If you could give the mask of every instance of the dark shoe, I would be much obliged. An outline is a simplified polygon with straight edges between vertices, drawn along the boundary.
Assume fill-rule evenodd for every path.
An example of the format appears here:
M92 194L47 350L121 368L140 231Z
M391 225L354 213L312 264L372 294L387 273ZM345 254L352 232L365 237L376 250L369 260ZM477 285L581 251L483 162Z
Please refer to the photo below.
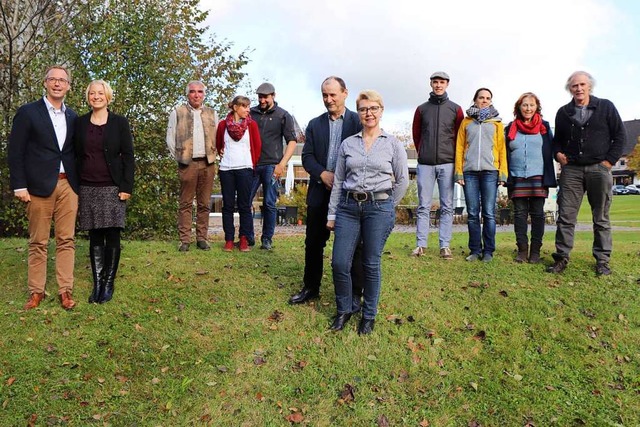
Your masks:
M359 324L358 330L358 334L360 335L364 335L371 334L374 328L375 320L376 319L368 319L362 318Z
M596 274L597 276L610 275L612 272L608 264L609 263L604 262L602 263L598 263L596 266Z
M42 300L44 300L45 296L45 295L44 291L43 293L34 293L30 294L29 300L27 302L24 306L24 310L29 310L37 308Z
M178 249L180 253L181 252L185 252L190 250L189 249L190 244L188 243L181 243Z
M566 269L568 262L569 261L565 258L561 258L556 260L554 264L546 269L547 272L557 274L561 273Z
M540 251L542 244L540 243L534 243L532 242L530 246L530 250L529 255L528 262L532 264L535 264L540 262Z
M297 293L290 297L289 304L301 304L305 302L313 299L317 299L319 296L319 292L317 289L313 289L304 287Z
M255 239L250 237L247 237L248 246L252 247L255 246Z
M260 249L267 250L271 250L272 248L272 243L271 239L263 239L262 242Z
M480 254L477 254L473 253L471 254L465 258L465 260L471 262L480 260L481 258Z
M70 310L74 308L76 304L74 300L72 299L71 294L70 292L63 292L63 293L59 295L60 299L61 305L65 310Z
M483 255L482 262L487 263L491 262L493 258L492 254L488 253L486 253Z
M197 241L197 248L205 251L211 250L209 245L206 241L202 240L203 241Z
M335 317L330 329L334 331L341 331L352 316L352 313L346 313L342 314L339 314Z
M104 291L104 279L105 273L104 269L105 263L105 246L96 246L94 247L90 247L90 257L93 279L93 287L92 292L88 300L89 303L98 303L101 295Z
M118 269L121 250L120 248L109 248L107 247L105 251L105 269L104 290L100 297L99 303L104 303L109 301L112 299L114 291L116 273Z
M524 243L526 244L519 244L517 245L518 249L517 255L514 261L518 263L523 263L527 261L528 253L529 247L528 249L528 244Z

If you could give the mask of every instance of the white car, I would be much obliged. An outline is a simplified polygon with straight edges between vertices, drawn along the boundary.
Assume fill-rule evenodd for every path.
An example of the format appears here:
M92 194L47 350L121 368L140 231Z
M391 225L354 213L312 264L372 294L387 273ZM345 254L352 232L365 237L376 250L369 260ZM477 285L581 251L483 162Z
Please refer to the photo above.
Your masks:
M628 190L628 194L640 194L640 188L639 186L640 184L635 184L637 185L627 185L625 188Z

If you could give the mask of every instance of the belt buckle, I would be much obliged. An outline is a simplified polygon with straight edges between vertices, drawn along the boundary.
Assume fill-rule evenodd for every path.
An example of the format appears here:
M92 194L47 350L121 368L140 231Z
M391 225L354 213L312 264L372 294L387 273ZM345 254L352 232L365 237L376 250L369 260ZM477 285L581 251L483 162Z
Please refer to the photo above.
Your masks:
M355 200L360 203L363 202L367 201L369 197L369 193L365 192L363 193L352 193Z

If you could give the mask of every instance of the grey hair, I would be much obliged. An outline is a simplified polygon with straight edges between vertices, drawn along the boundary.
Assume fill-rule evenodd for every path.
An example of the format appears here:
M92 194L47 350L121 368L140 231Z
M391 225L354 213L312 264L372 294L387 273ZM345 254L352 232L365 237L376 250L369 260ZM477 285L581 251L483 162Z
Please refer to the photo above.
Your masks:
M596 82L592 75L589 73L585 71L574 71L569 77L566 82L565 86L565 90L570 91L571 81L576 77L580 75L587 77L590 86L589 90L589 94L591 94L595 86Z
M189 93L189 88L191 85L195 85L202 86L206 94L207 89L203 82L199 80L192 80L190 81L189 81L186 87L186 95L190 94Z

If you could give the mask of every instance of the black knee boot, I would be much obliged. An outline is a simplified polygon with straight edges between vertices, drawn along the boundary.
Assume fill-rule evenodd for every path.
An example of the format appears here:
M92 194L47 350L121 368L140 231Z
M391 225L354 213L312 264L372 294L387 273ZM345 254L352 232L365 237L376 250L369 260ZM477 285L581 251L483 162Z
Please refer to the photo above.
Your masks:
M109 301L112 299L114 291L114 283L116 274L118 269L121 250L120 248L113 248L107 247L105 251L106 252L105 259L105 273L104 288L100 298L100 303L104 303Z
M92 246L90 249L90 258L93 277L93 289L88 301L90 303L96 303L100 301L100 296L103 292L104 288L105 270L104 272L105 260L105 246Z

